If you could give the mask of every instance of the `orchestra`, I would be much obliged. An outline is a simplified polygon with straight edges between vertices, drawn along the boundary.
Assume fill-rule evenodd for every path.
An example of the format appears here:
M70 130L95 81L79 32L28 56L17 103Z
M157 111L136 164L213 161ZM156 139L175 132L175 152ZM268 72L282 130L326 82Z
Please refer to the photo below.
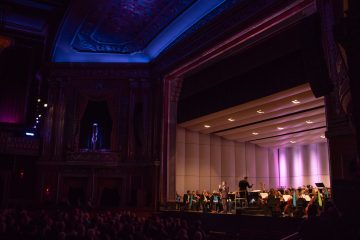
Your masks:
M255 207L263 209L271 216L287 216L302 217L307 216L307 213L310 206L315 205L316 209L320 211L324 202L331 198L331 189L324 187L319 188L309 185L296 188L286 188L282 187L276 189L272 188L267 191L263 188L256 190L247 191L248 207ZM230 192L225 180L219 185L218 189L211 192L205 189L201 193L195 190L193 191L188 190L183 196L183 201L180 200L180 195L177 194L177 198L176 202L182 202L183 206L177 209L183 210L198 211L217 213L230 213L238 207L237 199L240 198L240 194L242 190ZM252 187L252 185L247 185L247 187Z

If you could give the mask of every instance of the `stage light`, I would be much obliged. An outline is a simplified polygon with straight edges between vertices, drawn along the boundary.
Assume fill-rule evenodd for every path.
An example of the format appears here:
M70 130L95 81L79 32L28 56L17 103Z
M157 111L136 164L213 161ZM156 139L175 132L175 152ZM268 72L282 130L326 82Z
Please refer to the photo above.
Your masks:
M35 124L33 127L35 130L37 128Z
M210 128L212 126L208 125L204 125L205 128Z
M319 136L324 139L325 139L325 136L323 135Z
M281 127L277 127L278 130L283 130L285 128Z
M39 98L38 97L37 102L41 102L41 99Z
M40 114L38 115L39 119L42 115Z
M28 136L35 136L35 134L31 132L26 132L25 135Z
M258 135L260 133L255 132L251 133L254 135Z
M306 123L308 124L312 124L314 122L310 120L307 120Z
M261 114L266 113L262 110L261 109L257 110L257 113Z
M291 103L298 104L301 102L299 101L295 99L296 100L291 101L293 102Z
M228 121L232 122L236 120L233 118L228 118Z
M45 102L43 106L46 108L48 107L48 104L46 103Z

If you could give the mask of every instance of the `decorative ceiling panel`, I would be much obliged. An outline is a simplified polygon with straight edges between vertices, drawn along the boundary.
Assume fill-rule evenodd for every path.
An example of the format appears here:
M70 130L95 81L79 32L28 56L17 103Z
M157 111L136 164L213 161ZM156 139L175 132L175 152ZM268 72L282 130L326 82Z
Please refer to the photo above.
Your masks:
M143 50L154 37L156 36L170 23L195 2L195 0L174 0L170 1L162 0L144 0L140 1L126 0L108 0L106 1L99 1L96 6L86 17L75 37L72 46L79 51L102 52L120 53L124 54L136 52Z

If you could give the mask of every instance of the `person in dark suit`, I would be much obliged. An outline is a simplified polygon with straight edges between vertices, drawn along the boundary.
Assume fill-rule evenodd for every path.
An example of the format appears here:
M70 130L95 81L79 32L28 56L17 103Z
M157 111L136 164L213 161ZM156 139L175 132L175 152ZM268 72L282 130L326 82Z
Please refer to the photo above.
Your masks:
M192 195L190 191L191 190L187 190L187 194L186 192L183 196L183 202L184 210L189 210L191 209L192 201Z
M246 176L245 175L244 179L239 181L239 185L240 197L243 198L247 198L248 196L247 188L252 188L253 184L250 185L247 179L249 178Z

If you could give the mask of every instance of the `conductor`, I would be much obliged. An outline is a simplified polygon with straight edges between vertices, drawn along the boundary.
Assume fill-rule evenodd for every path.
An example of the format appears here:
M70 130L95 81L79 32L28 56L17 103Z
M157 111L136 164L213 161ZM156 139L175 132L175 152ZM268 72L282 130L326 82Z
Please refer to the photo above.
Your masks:
M240 197L244 197L244 198L248 196L247 192L247 188L252 188L253 184L250 185L247 179L249 178L246 176L245 175L244 179L239 181L239 187L240 193Z

